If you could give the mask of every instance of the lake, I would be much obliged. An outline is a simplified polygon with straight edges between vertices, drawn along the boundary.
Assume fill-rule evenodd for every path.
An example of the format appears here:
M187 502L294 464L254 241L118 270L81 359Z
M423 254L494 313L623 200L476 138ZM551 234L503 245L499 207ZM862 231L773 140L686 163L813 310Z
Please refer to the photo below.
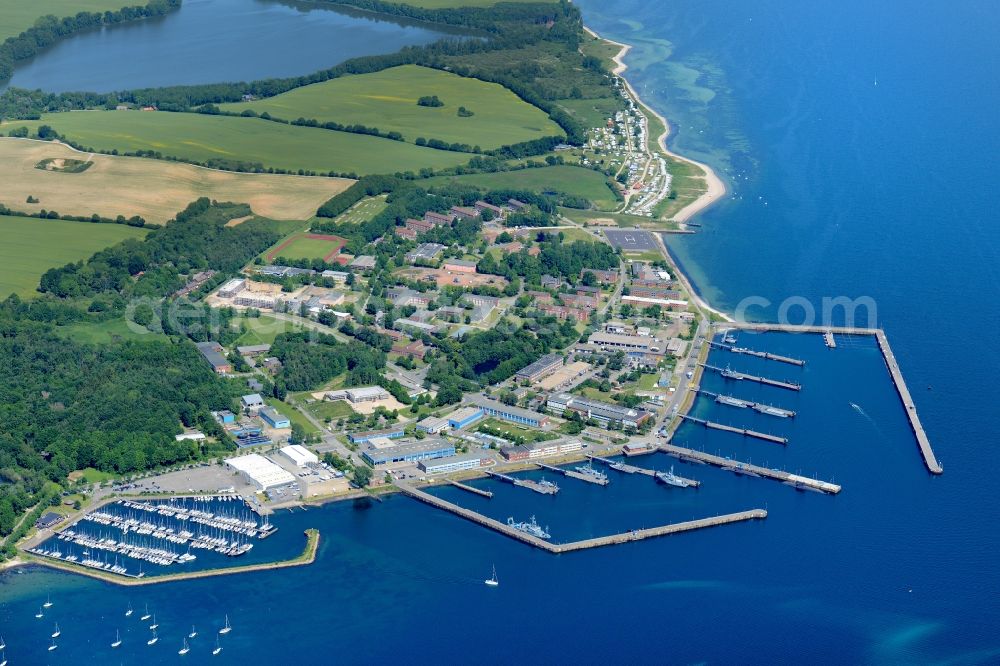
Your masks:
M16 67L10 86L54 92L79 91L104 92L127 89L261 79L305 75L356 57L392 53L407 45L423 45L451 35L436 27L324 4L263 0L185 0L179 10L162 17L81 33L67 39Z

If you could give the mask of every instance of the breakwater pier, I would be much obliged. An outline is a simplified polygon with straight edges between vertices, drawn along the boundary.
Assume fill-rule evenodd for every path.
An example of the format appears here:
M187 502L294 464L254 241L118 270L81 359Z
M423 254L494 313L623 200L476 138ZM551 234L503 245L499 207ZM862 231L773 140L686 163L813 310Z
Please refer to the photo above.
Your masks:
M775 469L763 467L695 450L668 444L661 444L659 449L665 453L685 461L698 461L716 466L740 475L761 477L779 481L801 490L814 490L828 494L838 494L842 487L836 484L806 477Z
M760 432L750 429L731 426L681 414L682 419L696 423L707 428L740 434L744 436L784 445L788 443L787 438Z
M702 367L719 373L723 378L736 381L746 380L789 390L800 391L802 386L797 383L772 379L753 375L732 370L728 368L722 368L712 365L701 363Z
M468 509L459 506L404 483L396 483L403 494L435 507L449 512L509 537L545 551L556 554L626 543L652 538L712 527L767 518L767 511L763 509L755 509L648 528L636 529L616 534L561 544L554 544L521 531L511 526Z
M471 493L488 498L492 498L493 494L491 491L483 490L448 478L448 483L453 486Z

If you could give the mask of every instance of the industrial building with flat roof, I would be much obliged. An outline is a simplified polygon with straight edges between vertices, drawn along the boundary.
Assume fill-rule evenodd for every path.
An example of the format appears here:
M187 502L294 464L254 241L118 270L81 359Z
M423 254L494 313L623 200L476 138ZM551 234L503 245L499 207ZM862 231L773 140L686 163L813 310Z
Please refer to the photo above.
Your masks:
M548 397L546 406L554 412L561 414L568 410L579 414L586 419L593 419L606 426L612 422L619 422L625 427L637 428L654 416L647 411L616 404L599 401L566 393L562 393Z
M347 436L352 443L364 443L370 440L379 438L390 439L396 439L404 436L404 429L401 427L382 430L351 433Z
M542 378L560 368L563 364L563 357L559 354L547 354L524 368L517 372L515 376L518 380L536 381Z
M437 434L448 430L450 426L448 419L437 417L427 416L416 424L416 429L431 434Z
M481 419L484 415L483 410L478 407L464 407L457 410L446 417L451 428L458 429L464 428Z
M196 343L196 347L217 374L225 374L232 371L232 366L224 354L222 346L216 342L209 341Z
M430 460L423 460L418 463L418 467L424 472L428 474L445 474L460 471L478 469L483 466L485 460L489 460L478 453L467 453Z
M259 490L266 491L273 488L290 484L295 482L295 477L291 473L259 454L249 454L249 455L226 459L224 464L243 474L244 478L255 485Z
M286 417L278 412L274 407L266 406L259 410L260 417L272 427L277 429L288 428L290 427L290 420Z
M535 427L544 426L548 421L548 417L545 415L511 406L476 395L469 398L470 402L481 409L484 414L512 422Z
M588 339L588 343L599 346L603 349L611 349L629 352L656 353L662 353L662 347L660 342L654 338L647 336L627 335L604 332L594 332Z
M281 453L298 467L305 467L311 464L317 464L319 461L316 455L301 445L290 445L279 449Z
M396 463L417 462L423 460L448 457L456 454L454 445L439 439L426 439L422 440L395 443L385 440L381 442L369 441L361 448L361 454L364 460L374 467L379 467Z

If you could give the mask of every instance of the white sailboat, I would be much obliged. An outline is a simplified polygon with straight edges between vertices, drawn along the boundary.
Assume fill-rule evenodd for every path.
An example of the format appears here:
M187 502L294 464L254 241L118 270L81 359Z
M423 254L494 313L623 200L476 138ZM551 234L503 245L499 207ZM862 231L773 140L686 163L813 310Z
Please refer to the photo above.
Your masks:
M147 641L147 645L153 645L158 641L158 637L154 629L152 638Z
M145 611L143 616L141 616L140 620L145 621L151 618L153 616L149 613L148 608L148 604L146 604L145 607Z
M156 620L155 614L153 614L152 619L152 623L149 628L154 631L158 628L158 624Z
M129 617L134 613L133 608L132 608L130 602L125 613L125 617Z
M0 636L0 650L5 650L6 646L5 639L4 640L2 636Z
M40 619L44 617L43 611L41 607L40 607L38 611L35 615L35 617Z
M218 655L222 650L222 648L219 642L219 639L217 635L216 647L213 649L212 654L214 655Z
M495 587L499 585L499 584L496 572L495 565L494 564L493 569L492 577L489 579L487 579L483 582L488 586Z
M51 635L52 639L58 638L61 634L58 623L55 623L54 630L54 631Z
M116 632L116 639L111 645L112 648L116 648L121 646L122 642L120 638L120 633L117 629Z
M52 639L51 645L48 647L48 651L54 651L58 647L56 643L55 644L55 639Z
M219 630L219 634L225 635L229 633L232 629L228 619L228 614L225 617L225 626Z
M5 655L5 651L1 651L3 652L0 652L0 666L7 666L7 660Z
M191 631L187 637L192 639L197 636L197 632L194 625L192 625L192 627Z
M43 604L43 608L50 608L53 604L51 601L50 595L47 595L47 601Z
M189 651L190 650L189 645L186 638L184 638L183 641L183 646L178 652L179 655L186 655Z

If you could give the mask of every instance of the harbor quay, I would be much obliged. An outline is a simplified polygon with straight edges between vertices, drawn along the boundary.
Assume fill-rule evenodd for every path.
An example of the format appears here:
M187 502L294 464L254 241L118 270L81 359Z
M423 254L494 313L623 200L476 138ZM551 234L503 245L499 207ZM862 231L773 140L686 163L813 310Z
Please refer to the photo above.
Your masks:
M836 484L806 477L775 469L763 467L699 451L670 444L661 444L659 450L683 461L710 464L741 475L768 478L782 482L794 487L798 490L813 490L829 494L838 494L841 490L841 486Z

